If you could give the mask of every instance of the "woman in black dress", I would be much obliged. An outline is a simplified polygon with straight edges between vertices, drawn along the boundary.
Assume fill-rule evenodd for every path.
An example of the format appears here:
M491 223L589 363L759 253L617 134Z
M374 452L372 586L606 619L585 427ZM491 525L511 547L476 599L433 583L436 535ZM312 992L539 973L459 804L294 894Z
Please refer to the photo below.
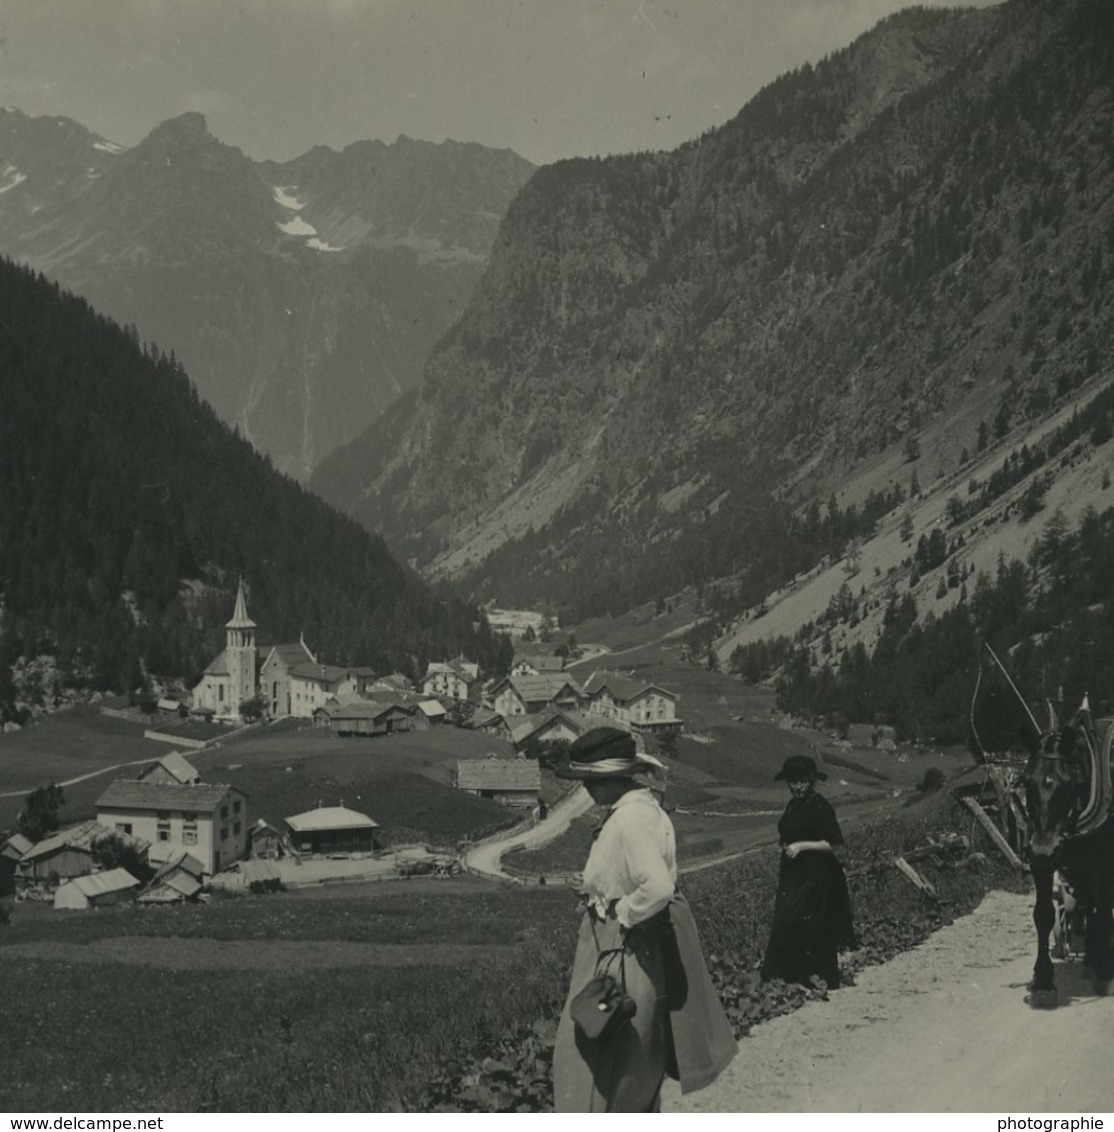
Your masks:
M855 946L850 901L844 870L833 850L844 842L833 808L813 787L826 778L810 756L795 755L787 758L774 780L786 780L792 796L777 826L782 852L772 930L762 969L763 979L778 978L807 985L820 978L830 990L839 986L838 951Z

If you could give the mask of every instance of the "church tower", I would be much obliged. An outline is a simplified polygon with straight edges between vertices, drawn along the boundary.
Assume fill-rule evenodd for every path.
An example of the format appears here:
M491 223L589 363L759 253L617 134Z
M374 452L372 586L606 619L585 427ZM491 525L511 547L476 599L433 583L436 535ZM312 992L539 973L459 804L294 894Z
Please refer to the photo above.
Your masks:
M225 655L229 680L229 700L226 711L229 715L239 716L243 702L252 699L256 694L257 654L255 635L256 625L247 614L244 582L240 577L233 616L226 624L226 642Z

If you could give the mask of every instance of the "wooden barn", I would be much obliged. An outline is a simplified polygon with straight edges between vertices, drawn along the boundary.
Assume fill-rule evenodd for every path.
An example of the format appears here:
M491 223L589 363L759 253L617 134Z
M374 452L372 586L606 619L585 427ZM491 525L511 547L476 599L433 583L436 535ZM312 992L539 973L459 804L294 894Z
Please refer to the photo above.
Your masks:
M143 852L150 850L150 841L111 829L98 821L88 821L59 832L37 843L22 856L17 868L17 879L22 884L52 884L91 874L93 870L93 846L95 841L114 832Z
M378 823L368 816L342 806L330 807L322 806L284 819L290 828L293 847L298 854L349 854L357 852L371 852L380 848L378 837Z
M335 734L347 737L371 736L410 731L413 725L413 710L396 704L387 704L364 700L351 700L343 702L330 702L314 711L314 726L327 727Z
M138 777L139 781L168 784L179 784L190 785L200 782L200 773L181 752L172 751L142 771Z
M247 856L251 859L267 859L274 860L288 855L289 849L286 837L276 828L261 818L249 829L248 849Z
M525 759L509 759L492 756L481 760L459 760L457 766L457 787L461 790L510 806L534 807L541 792L540 767L536 761Z
M53 906L57 909L87 909L134 901L141 882L121 867L97 873L78 877L63 884L55 891Z
M201 862L183 850L164 863L137 897L139 903L163 904L178 903L195 899L204 887L204 868Z

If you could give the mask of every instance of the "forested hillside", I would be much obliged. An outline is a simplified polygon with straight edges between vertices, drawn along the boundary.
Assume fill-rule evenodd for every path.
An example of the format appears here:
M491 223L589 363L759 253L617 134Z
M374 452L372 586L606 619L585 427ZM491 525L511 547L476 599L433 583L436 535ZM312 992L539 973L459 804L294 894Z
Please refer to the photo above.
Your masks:
M216 418L174 358L148 346L40 276L0 260L0 675L0 708L11 701L10 667L17 658L46 653L59 658L61 684L131 692L148 677L192 680L221 647L239 575L248 583L250 609L263 641L296 640L301 632L322 660L404 669L463 649L490 669L499 647L477 612L452 599L441 599L388 553L382 542L285 477Z
M879 492L907 485L912 460L926 484L995 438L1042 417L1103 378L1114 321L1114 21L1100 0L1012 0L991 9L907 10L885 21L842 52L771 83L732 122L673 152L562 162L538 171L509 208L487 271L463 319L441 341L417 393L322 467L313 483L327 496L433 570L463 580L478 598L545 601L577 617L607 612L729 575L748 593L791 574L815 548L782 536L793 520L874 465Z

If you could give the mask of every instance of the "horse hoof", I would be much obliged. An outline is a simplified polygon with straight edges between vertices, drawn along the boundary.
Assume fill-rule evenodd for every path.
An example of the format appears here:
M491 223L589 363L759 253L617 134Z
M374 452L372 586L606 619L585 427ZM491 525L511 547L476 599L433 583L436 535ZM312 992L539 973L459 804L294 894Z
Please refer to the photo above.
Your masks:
M1031 990L1028 1001L1030 1006L1034 1009L1055 1009L1058 1005L1058 996L1055 988L1038 990L1036 989Z

